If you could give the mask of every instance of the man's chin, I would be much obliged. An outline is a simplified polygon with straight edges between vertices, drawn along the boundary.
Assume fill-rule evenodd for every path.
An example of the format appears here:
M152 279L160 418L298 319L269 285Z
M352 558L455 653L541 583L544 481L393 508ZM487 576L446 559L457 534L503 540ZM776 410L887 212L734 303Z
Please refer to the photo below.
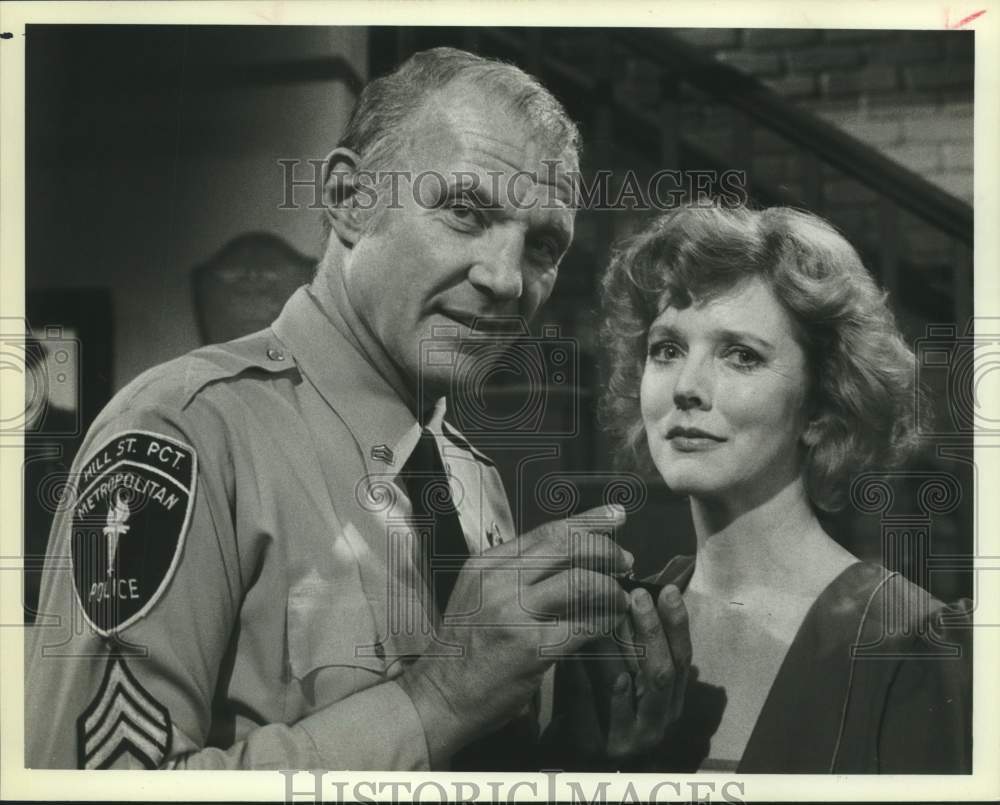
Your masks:
M418 387L426 398L431 393L437 398L457 394L480 395L503 360L503 356L508 350L506 343L500 343L493 337L472 336L459 339L443 339L427 340L421 344L420 364L417 368Z
M451 370L440 372L435 371L429 372L425 371L422 377L422 386L437 396L449 396L457 393L466 394L476 394L477 377L472 373ZM477 384L482 386L482 381Z
M433 367L421 366L415 375L410 376L415 378L414 391L426 401L434 401L444 396L449 396L453 394L456 383L456 376L452 369L441 367Z

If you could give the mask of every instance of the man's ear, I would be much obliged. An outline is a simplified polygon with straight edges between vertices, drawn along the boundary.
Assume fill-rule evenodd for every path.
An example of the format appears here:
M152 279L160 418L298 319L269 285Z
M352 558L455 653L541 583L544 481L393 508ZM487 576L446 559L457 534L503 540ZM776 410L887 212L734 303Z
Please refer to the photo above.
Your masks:
M357 175L360 163L360 156L349 148L337 147L326 157L324 168L323 202L331 222L332 229L345 245L352 247L356 244L363 230L364 212L358 202L359 191Z

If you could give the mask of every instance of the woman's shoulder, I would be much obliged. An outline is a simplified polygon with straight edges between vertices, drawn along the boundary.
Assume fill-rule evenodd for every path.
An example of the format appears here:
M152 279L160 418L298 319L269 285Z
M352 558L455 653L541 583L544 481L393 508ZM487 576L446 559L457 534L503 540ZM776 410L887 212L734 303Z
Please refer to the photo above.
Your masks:
M845 570L846 586L856 606L863 605L862 616L858 632L858 643L861 647L877 645L882 651L912 653L942 653L946 646L955 646L955 634L970 629L972 618L972 604L967 598L947 603L935 597L925 589L899 573L891 571L876 563L860 562Z
M947 604L906 578L874 564L868 572L875 581L867 598L856 641L851 642L851 694L845 715L846 723L871 731L870 713L880 713L877 752L879 771L902 773L952 773L969 770L971 759L972 604L967 598ZM935 735L935 741L926 741L927 734ZM863 743L862 735L856 735L857 743Z
M970 629L972 620L972 603L966 598L948 604L936 598L919 585L877 563L858 560L850 564L831 581L817 598L807 619L807 625L828 636L837 634L861 646L877 645L892 652L913 649L913 643L933 646L945 642L957 632ZM644 579L659 585L674 584L684 590L695 568L695 555L674 555L659 571Z

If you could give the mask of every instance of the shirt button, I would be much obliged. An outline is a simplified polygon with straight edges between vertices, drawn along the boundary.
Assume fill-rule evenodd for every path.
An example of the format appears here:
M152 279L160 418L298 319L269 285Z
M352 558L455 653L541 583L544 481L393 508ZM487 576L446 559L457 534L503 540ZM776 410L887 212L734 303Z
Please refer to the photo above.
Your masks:
M381 641L377 641L374 646L375 656L380 660L385 660L385 651L383 643Z
M270 360L279 361L283 361L285 358L283 351L273 348L269 348L267 351L267 356Z

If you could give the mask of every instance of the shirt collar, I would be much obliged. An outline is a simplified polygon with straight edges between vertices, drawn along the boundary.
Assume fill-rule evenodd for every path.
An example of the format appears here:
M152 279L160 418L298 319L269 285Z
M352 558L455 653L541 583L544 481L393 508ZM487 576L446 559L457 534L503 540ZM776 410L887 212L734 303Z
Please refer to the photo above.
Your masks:
M381 475L398 473L415 446L421 430L415 414L415 399L381 347L357 316L347 298L342 279L336 274L330 281L340 288L335 293L324 280L318 279L310 286L303 286L293 294L272 326L273 331L293 355L302 373L349 429L360 447L369 474ZM446 403L442 397L429 412L427 427L440 435Z

